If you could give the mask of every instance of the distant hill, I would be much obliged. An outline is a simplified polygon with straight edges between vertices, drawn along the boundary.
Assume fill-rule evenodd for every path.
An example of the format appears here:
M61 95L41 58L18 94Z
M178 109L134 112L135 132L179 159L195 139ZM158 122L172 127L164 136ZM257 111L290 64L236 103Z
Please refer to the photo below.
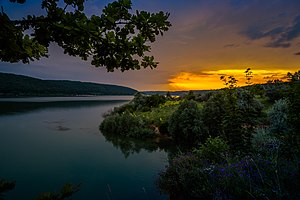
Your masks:
M122 86L103 84L76 81L60 80L44 80L21 75L10 74L6 73L0 73L0 97L27 96L66 96L101 95L131 95L136 94L137 90Z

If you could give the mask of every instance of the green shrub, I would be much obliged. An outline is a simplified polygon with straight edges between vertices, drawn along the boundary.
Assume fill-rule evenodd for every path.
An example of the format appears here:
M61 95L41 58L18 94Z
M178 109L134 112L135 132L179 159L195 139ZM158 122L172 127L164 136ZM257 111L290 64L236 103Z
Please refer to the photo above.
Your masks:
M219 91L211 96L209 100L204 104L203 111L203 120L207 130L210 135L214 137L221 136L226 139L226 140L232 149L235 150L246 152L249 150L250 144L250 140L251 134L253 130L260 122L262 114L263 105L257 100L254 97L249 91L242 89L228 89Z
M200 199L212 199L207 196L208 191L211 189L209 185L205 184L206 175L207 177L206 172L201 174L197 173L199 168L201 164L196 156L192 154L188 154L186 155L180 155L173 159L168 167L165 171L161 172L158 181L157 179L157 184L161 192L168 193L171 199L181 200L190 199L198 199L194 197L198 197ZM205 191L202 194L201 191L203 190Z
M229 152L229 147L226 141L218 137L214 138L209 137L204 144L201 145L199 149L194 150L194 152L199 158L207 160L211 162L216 163L224 162L226 159Z
M287 94L289 103L288 106L288 119L289 125L291 129L287 138L286 139L288 145L299 157L300 155L300 77L300 69L299 71L294 73L295 74L289 73L288 76L290 80L289 85L290 87Z
M171 106L169 107L154 108L150 110L152 111L144 112L136 112L136 115L146 121L150 124L152 124L158 127L163 124L167 123L170 117L174 112L176 110L177 106Z
M299 165L295 162L288 162L284 161L278 162L271 162L267 159L247 157L236 159L230 159L233 161L214 164L207 162L192 154L181 155L173 159L167 169L160 173L160 177L158 180L158 185L162 192L167 192L171 198L182 200L187 199L273 199L299 199L300 192L299 189L300 185L299 178Z
M134 111L139 111L146 112L151 110L151 108L155 108L160 106L159 105L163 104L167 101L167 97L166 97L163 95L157 95L159 94L151 95L144 95L141 93L136 93L133 100L128 104L131 105Z
M197 105L198 104L194 101L183 101L178 108L170 117L168 124L168 130L170 134L175 141L180 143L191 144L196 144L200 142L205 140L207 136L205 131L203 127L201 112Z
M277 159L278 157L279 150L281 143L275 136L270 133L268 129L262 128L257 128L251 138L251 145L254 152L255 153L263 156L268 159L273 160Z
M182 97L184 98L182 99L187 100L195 100L196 98L196 93L195 95L193 91L190 91Z
M213 94L204 105L203 110L203 121L208 130L208 134L214 137L219 136L223 133L223 125L222 127L223 122L223 118L226 112L225 107L226 100L225 98L225 94L222 90L218 92Z
M191 154L181 155L171 160L169 166L160 175L158 182L159 188L170 195L170 199L289 199L300 199L300 129L300 71L289 75L291 83L276 82L261 86L257 92L240 88L228 89L215 92L204 104L200 118L208 131L208 134L217 138L210 138ZM186 115L182 115L189 110L194 106L186 106L181 109L182 104L173 114L169 121L174 120L173 124L169 124L169 132L173 128L179 131L171 133L183 141L182 129L195 126L192 120L188 121ZM263 111L263 104L271 109ZM258 95L261 100L259 102L254 94ZM224 142L219 138L224 138L228 143ZM230 145L230 154L226 154ZM185 124L182 127L176 124ZM264 96L264 90L268 99Z
M269 128L271 133L273 133L279 135L285 134L289 131L288 122L288 101L284 99L279 99L281 100L276 101L273 105L268 112L268 117L270 122L270 126Z
M100 129L103 134L114 134L127 137L140 138L146 138L153 137L155 136L155 132L140 118L130 113L126 112L122 114L117 114L106 117L103 121L100 126Z
M283 98L284 97L286 92L288 89L288 85L285 83L279 80L276 80L272 81L268 81L263 87L265 91L265 95L268 99L270 103L273 103L278 100Z

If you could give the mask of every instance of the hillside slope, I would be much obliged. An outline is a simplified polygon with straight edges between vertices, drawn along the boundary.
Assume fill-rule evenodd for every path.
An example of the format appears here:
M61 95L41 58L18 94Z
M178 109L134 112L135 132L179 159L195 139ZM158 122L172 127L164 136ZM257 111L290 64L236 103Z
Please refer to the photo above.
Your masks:
M6 73L0 73L0 96L4 97L13 96L67 96L90 95L132 95L138 91L127 87L114 85L102 84L86 82L75 81L61 80L44 80L21 75L10 74Z

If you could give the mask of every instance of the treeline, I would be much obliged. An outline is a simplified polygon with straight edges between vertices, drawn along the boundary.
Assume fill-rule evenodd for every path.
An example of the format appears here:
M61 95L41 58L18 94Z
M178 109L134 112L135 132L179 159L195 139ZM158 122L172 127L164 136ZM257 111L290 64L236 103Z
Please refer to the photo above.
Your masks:
M137 91L133 89L126 87L114 85L101 84L85 82L74 81L60 80L43 80L26 76L20 75L10 74L4 73L0 73L0 97L28 96L68 96L91 95L134 95Z
M229 77L227 84L228 88L201 94L195 94L191 92L180 98L175 98L170 95L155 95L149 96L137 94L131 102L110 112L100 126L100 130L105 134L120 135L127 137L141 138L169 136L180 150L178 154L170 159L169 165L160 175L157 184L161 191L167 193L172 200L196 199L300 199L300 71L293 74L289 73L289 82L271 81L262 85L251 85L241 88L235 86L235 79Z

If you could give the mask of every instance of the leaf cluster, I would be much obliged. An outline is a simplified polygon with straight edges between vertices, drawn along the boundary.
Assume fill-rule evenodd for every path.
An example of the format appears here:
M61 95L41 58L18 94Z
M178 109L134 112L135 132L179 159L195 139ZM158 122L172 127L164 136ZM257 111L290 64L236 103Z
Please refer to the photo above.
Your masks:
M222 75L221 77L220 75L220 81L221 79L224 83L224 85L230 89L235 88L237 87L237 83L238 81L234 76L230 76L226 77L226 75Z
M50 43L54 42L64 49L64 53L73 56L77 56L84 60L91 59L91 64L97 67L105 66L109 72L119 69L120 71L139 69L145 67L155 68L159 62L155 61L153 56L149 56L145 53L151 50L149 43L154 42L157 35L161 35L168 30L171 24L168 20L170 14L162 12L153 13L142 11L131 12L132 4L130 0L119 0L108 4L103 10L101 15L93 15L89 17L84 13L84 4L85 0L64 0L65 7L59 7L59 0L43 0L41 5L46 14L41 16L29 15L21 20L11 20L5 12L0 13L0 20L1 24L0 33L0 60L7 62L16 62L20 61L26 63L42 57L47 57L47 53ZM31 34L24 34L29 31Z
M76 185L68 183L62 187L60 192L48 192L40 194L36 199L37 200L62 200L70 198L72 195L80 190L80 186L81 184Z
M16 182L14 181L9 181L2 179L0 179L0 200L4 199L3 195L4 196L3 192L4 193L14 189L16 184Z

